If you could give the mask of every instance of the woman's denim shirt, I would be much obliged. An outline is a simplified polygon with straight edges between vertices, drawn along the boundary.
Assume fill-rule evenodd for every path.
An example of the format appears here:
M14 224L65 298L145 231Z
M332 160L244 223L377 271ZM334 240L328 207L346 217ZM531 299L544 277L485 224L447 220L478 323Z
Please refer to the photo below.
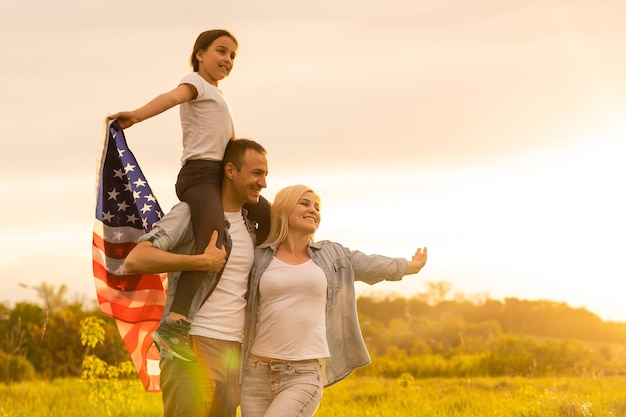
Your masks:
M352 251L337 243L326 241L310 242L308 250L312 260L323 270L327 278L326 331L331 357L325 359L325 367L326 385L331 385L345 378L356 368L367 365L371 362L360 329L357 315L354 282L361 281L372 284L385 280L392 281L400 280L407 273L408 261L402 258L391 258L379 255L368 255L358 251ZM251 274L246 317L246 325L244 331L242 376L255 334L259 302L259 281L275 254L278 245L267 247L260 247L255 249L255 259Z

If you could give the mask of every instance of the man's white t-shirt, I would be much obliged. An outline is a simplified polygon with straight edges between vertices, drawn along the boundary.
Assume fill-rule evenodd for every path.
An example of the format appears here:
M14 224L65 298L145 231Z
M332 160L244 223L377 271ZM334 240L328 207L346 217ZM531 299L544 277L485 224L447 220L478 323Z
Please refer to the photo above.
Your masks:
M254 246L243 217L242 212L225 212L226 219L230 222L229 233L232 240L232 249L222 275L214 291L204 303L194 317L191 326L190 334L200 336L230 341L242 341L245 318L246 294L248 286L249 275L254 259Z

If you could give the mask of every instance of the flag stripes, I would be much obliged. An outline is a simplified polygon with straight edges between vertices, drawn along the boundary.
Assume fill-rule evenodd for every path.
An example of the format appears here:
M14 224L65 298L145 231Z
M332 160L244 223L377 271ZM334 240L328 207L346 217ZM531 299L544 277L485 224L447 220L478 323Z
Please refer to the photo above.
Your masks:
M96 207L92 245L93 274L98 301L103 314L115 318L118 329L146 391L159 391L158 351L152 342L151 334L158 326L166 300L167 274L127 274L124 269L124 259L136 244L138 238L151 229L152 225L162 217L162 212L136 160L127 145L124 135L116 121L107 123L98 166L96 189Z

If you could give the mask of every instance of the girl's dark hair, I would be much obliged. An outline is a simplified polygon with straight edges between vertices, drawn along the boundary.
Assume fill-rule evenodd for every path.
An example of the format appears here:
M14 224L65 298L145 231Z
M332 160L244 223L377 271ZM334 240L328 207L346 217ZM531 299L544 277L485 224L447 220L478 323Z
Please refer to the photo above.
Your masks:
M235 43L238 47L238 43L236 39L232 34L225 30L221 29L216 29L203 32L197 38L192 52L190 61L193 68L194 72L199 72L199 63L196 57L196 55L198 52L206 50L216 39L223 36L227 36L231 38Z

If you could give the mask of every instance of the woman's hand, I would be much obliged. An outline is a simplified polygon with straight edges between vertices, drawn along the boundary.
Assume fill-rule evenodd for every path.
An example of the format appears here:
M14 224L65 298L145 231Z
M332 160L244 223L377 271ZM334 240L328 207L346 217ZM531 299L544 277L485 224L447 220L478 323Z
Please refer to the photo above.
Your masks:
M418 248L413 256L411 261L409 261L407 274L414 274L419 272L426 263L427 259L427 248L425 247L423 248Z

